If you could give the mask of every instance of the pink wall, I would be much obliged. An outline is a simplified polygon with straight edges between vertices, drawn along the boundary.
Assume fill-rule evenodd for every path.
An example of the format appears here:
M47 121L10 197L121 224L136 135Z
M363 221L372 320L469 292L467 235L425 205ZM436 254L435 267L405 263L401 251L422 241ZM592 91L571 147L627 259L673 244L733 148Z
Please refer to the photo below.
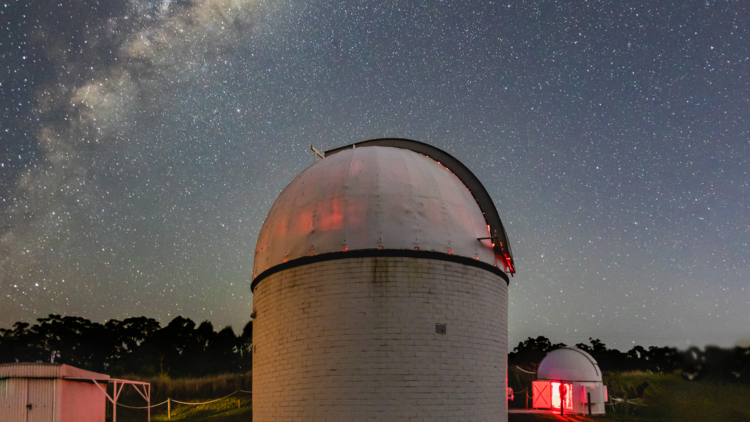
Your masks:
M62 384L61 417L60 422L105 422L105 411L106 399L104 393L95 385L90 381L81 381L61 380ZM107 384L100 384L103 388Z

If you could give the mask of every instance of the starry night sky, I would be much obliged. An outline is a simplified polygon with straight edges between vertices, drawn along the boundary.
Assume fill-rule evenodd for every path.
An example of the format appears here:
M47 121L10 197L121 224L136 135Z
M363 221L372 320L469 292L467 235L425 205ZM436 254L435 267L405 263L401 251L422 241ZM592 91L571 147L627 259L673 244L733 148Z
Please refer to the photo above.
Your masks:
M255 242L267 213L280 191L314 160L309 145L323 150L373 138L398 137L427 142L457 157L477 175L494 199L511 241L518 270L510 285L509 345L538 334L570 345L600 337L609 347L733 345L750 337L750 7L746 1L395 1L391 2L214 0L176 1L119 0L3 1L0 10L0 327L57 313L99 321L145 315L166 323L178 315L240 330L249 319L252 297L249 288Z

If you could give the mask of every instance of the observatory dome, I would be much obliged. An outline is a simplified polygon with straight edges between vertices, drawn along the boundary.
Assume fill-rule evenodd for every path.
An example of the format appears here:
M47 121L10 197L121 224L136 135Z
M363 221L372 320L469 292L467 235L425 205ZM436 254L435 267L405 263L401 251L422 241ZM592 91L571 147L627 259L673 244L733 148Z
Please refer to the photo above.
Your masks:
M436 421L462 420L507 422L506 379L507 360L508 272L514 268L507 237L492 199L472 172L455 158L430 145L403 139L377 139L340 147L326 152L326 157L306 169L283 190L272 207L258 237L253 272L253 338L252 343L253 419L262 422L294 420L317 421L335 420L384 421L418 419Z
M541 363L538 369L537 374L538 379L543 380L568 381L589 382L602 382L602 377L601 372L595 359L584 351L577 348L566 347L566 348L557 349L549 353Z
M370 250L418 250L464 257L504 269L505 261L493 249L488 223L473 194L457 175L436 160L409 149L378 146L368 146L339 151L307 168L284 189L272 207L259 235L254 262L253 279L270 268L296 259L324 254Z

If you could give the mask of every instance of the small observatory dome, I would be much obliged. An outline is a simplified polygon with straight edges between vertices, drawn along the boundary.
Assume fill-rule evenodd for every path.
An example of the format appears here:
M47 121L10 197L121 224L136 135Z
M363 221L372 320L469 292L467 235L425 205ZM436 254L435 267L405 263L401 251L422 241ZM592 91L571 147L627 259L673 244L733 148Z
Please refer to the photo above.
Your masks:
M537 379L542 380L571 381L579 381L602 382L602 375L597 363L594 358L584 351L577 348L566 347L552 351L544 358L539 367L537 373Z
M607 399L607 387L603 385L602 374L595 359L584 351L577 348L567 347L551 351L542 361L537 371L537 381L532 381L533 407L540 409L549 409L558 410L564 404L564 412L597 415L605 414L605 403ZM567 395L561 398L566 391ZM561 387L565 387L561 393Z
M260 422L302 420L307 421L342 420L354 421L431 420L507 421L506 383L507 357L508 273L514 273L511 248L494 204L479 180L460 161L431 146L410 140L378 139L327 151L325 157L302 172L279 195L262 227L256 248L251 288L253 292L253 419Z

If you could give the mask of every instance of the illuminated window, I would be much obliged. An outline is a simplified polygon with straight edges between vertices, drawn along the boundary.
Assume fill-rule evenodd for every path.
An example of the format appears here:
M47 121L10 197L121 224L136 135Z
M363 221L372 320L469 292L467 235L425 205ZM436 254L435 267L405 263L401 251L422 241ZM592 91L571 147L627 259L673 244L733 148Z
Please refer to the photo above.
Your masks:
M559 409L561 405L560 400L560 382L551 382L551 404L553 408ZM564 383L563 386L567 387L567 392L565 395L565 409L569 410L573 410L572 397L572 384Z

